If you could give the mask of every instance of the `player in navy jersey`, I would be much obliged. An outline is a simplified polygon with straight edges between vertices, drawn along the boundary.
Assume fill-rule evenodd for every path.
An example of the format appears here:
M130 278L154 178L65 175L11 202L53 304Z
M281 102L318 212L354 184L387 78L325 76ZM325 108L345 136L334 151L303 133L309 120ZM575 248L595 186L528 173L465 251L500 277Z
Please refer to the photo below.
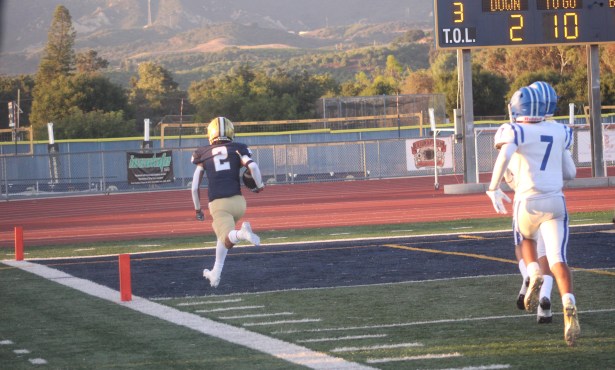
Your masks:
M580 334L580 330L571 274L566 261L566 250L568 239L568 216L563 191L563 162L572 143L572 130L564 125L558 125L545 121L546 105L535 89L524 87L514 93L509 106L512 122L501 125L495 137L495 146L500 149L487 193L497 213L507 213L502 200L511 201L499 187L502 178L514 153L517 157L515 168L510 169L514 175L515 198L514 213L515 229L523 236L522 251L530 281L524 304L527 311L534 311L538 305L539 292L543 282L543 275L537 259L536 241L540 234L544 240L548 263L558 285L564 309L564 338L568 345L574 345Z
M218 287L224 263L228 250L241 241L248 241L257 246L260 245L260 238L253 233L249 222L243 222L240 229L236 230L235 225L243 216L246 210L246 202L241 192L240 173L241 167L246 167L250 172L256 184L254 192L259 192L265 189L259 167L251 158L252 153L246 144L234 142L234 127L231 121L223 117L216 117L208 124L208 138L211 145L199 148L192 154L192 163L197 166L193 178L192 196L198 219L200 208L198 186L202 179L203 173L207 175L208 189L209 210L213 220L212 224L217 238L215 263L212 270L207 269L203 270L203 276L209 280L212 287Z

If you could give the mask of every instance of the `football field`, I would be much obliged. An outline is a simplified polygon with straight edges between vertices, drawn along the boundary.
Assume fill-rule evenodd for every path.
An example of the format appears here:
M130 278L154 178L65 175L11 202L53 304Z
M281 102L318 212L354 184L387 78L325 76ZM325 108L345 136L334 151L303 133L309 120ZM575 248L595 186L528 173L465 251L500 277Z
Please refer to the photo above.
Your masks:
M64 369L116 368L143 369L279 369L302 368L329 369L522 369L533 368L578 369L615 368L615 236L612 225L572 226L568 254L573 271L582 333L576 347L567 347L563 339L563 321L558 290L553 287L553 324L537 324L535 315L517 309L515 303L521 280L514 257L510 232L459 232L451 234L295 243L267 243L260 247L237 247L228 254L220 286L214 290L202 276L202 268L210 268L215 257L213 248L131 254L132 302L120 302L117 255L81 258L29 259L25 262L5 261L0 267L2 307L0 325L0 363L11 369L43 368Z

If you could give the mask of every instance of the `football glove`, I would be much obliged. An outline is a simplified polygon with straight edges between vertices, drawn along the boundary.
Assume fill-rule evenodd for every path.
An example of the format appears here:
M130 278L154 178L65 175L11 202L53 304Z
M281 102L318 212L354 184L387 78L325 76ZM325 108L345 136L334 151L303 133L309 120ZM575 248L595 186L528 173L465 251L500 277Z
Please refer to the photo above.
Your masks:
M202 210L198 210L196 213L196 220L199 221L203 221L205 220L205 216Z
M511 204L511 199L499 188L492 191L488 190L486 193L492 201L493 206L495 210L498 214L507 214L507 211L503 203L503 199L504 200Z

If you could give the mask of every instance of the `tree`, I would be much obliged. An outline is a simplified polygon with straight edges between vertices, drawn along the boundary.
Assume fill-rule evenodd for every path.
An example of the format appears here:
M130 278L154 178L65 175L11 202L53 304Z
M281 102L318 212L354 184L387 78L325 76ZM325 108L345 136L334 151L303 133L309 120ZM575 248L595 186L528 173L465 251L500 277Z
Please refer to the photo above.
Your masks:
M66 78L74 68L74 62L75 56L73 48L76 34L72 25L71 17L69 12L64 6L58 5L55 10L54 15L48 34L48 40L39 67L35 80L36 84L33 93L32 113L30 117L32 126L35 131L41 131L48 122L58 117L49 113L57 108L47 104L54 100L49 97L57 92L53 90L56 89L58 79Z
M403 68L398 61L393 55L388 55L386 60L386 64L385 75L395 80L395 81L399 81L400 80L402 76Z
M99 57L96 51L91 49L86 52L76 54L76 68L78 73L93 73L108 67L109 63L105 58Z
M191 84L188 93L191 103L197 108L197 118L206 121L217 115L224 115L235 121L281 120L288 119L315 118L317 100L325 95L338 91L338 84L329 75L311 75L306 72L298 73L293 73L283 70L277 70L270 76L262 72L255 72L248 65L243 65L227 76L205 80Z
M40 63L36 81L38 83L44 83L52 80L59 75L66 75L73 71L75 61L74 44L76 36L76 32L73 27L71 16L67 8L59 4L55 10L53 18L48 34L48 40Z
M96 74L76 74L78 75L60 76L47 84L43 94L38 95L35 101L38 107L47 107L45 114L46 119L45 124L33 125L35 138L46 138L46 122L58 122L77 112L85 114L92 111L107 112L121 112L126 113L129 109L125 92L121 87L110 82L106 77ZM66 139L75 139L83 137L62 137ZM81 124L88 125L87 121ZM70 132L79 132L77 129Z
M59 139L76 138L109 138L137 136L138 132L135 128L135 124L134 120L127 120L122 111L106 112L100 110L96 110L85 112L77 108L73 108L61 119L54 121L54 136Z
M479 64L473 64L472 69L473 105L474 114L481 116L490 116L505 115L506 111L506 95L509 89L507 80L503 77L489 71L484 70ZM452 115L453 109L458 107L459 98L458 91L458 77L456 63L456 57L454 53L440 53L434 63L432 69L434 81L434 93L443 93L446 97L446 111Z
M403 82L400 88L400 92L403 94L429 94L433 93L434 89L434 80L430 71L422 69L424 70L418 70L410 73Z
M144 118L149 118L156 121L162 119L165 115L174 114L179 114L179 111L183 95L178 89L178 85L173 79L170 72L158 64L151 62L145 62L138 65L137 76L130 81L132 86L129 92L129 99L135 111L135 115L137 122L142 122Z

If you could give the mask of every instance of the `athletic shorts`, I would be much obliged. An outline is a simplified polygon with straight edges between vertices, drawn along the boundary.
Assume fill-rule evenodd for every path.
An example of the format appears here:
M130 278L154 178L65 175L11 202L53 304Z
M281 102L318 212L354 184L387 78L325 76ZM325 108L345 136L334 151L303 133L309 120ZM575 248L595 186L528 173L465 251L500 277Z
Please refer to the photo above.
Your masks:
M213 220L212 225L218 240L224 242L229 232L235 229L236 224L246 212L246 203L245 198L241 195L236 195L231 197L217 199L209 203L209 210Z
M538 241L541 237L544 244L545 252L550 266L556 263L561 262L566 263L566 253L569 234L568 219L568 214L566 208L565 200L563 196L553 196L553 197L534 199L528 199L515 202L514 209L515 230L520 233L522 237Z

